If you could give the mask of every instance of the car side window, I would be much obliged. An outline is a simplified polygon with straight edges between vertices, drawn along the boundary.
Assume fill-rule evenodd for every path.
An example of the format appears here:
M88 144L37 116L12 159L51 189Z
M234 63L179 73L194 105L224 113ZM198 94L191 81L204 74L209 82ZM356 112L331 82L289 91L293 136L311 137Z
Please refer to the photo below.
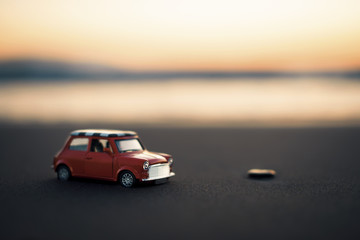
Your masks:
M89 139L87 138L74 138L70 144L69 148L70 150L81 151L87 151L88 143L89 143Z
M112 151L109 141L106 139L92 139L90 151L93 152L104 152L104 148L110 148L111 153Z

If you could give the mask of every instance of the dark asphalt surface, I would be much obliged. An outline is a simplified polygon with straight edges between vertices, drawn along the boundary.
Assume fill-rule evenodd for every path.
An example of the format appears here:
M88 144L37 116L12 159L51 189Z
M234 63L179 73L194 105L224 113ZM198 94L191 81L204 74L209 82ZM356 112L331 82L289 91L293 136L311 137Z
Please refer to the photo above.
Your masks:
M186 239L358 239L360 232L360 128L283 129L136 129L148 149L174 154L176 176L168 183L159 185L142 184L130 190L110 182L78 179L65 183L57 181L55 173L50 169L53 156L62 146L69 132L80 126L61 125L53 126L0 124L0 239ZM278 174L275 178L266 180L248 179L245 174L249 168L270 168L276 170ZM121 126L100 126L95 127L125 128Z

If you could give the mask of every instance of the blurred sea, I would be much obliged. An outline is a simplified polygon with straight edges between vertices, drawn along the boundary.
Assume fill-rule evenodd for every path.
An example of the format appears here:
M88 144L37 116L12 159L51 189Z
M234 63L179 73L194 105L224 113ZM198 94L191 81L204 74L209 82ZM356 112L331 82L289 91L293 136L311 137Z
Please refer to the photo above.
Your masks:
M69 80L64 82L47 80L42 79L38 81L6 81L0 84L0 121L54 123L68 122L72 123L93 122L135 124L157 126L293 126L327 126L360 125L360 81L344 78L305 78L277 78L265 79L261 78L235 79L165 79L159 80L153 79L140 81L124 80L119 81L111 80L73 81Z

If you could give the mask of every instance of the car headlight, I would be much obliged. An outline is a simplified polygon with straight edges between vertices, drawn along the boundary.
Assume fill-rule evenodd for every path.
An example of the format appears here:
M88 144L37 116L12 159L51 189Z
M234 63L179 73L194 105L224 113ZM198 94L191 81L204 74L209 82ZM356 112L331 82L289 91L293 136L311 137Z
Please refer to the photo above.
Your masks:
M169 158L168 161L169 165L171 166L173 163L173 158Z
M146 160L143 164L143 168L144 170L148 170L149 168L149 161Z

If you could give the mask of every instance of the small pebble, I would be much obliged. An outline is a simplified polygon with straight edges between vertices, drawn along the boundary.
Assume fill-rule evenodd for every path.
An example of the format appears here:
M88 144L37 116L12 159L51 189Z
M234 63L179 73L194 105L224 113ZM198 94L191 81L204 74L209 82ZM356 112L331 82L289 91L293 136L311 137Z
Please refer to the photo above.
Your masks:
M249 177L254 178L268 178L273 177L277 174L276 173L274 170L270 169L251 169L247 171Z

